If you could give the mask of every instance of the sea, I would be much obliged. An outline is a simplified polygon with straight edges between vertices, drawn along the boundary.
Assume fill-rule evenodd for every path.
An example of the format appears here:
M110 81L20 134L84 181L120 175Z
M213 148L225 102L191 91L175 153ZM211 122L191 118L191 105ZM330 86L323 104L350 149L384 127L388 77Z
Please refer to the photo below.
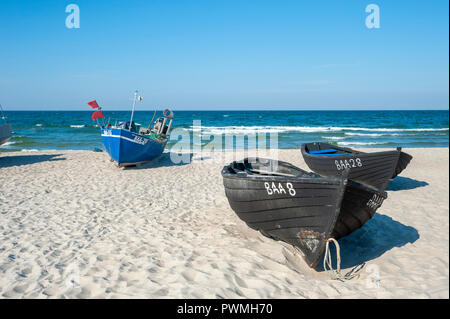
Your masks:
M311 142L326 142L340 146L356 148L389 148L398 147L449 147L449 110L430 110L428 111L175 111L172 127L173 131L167 147L169 149L178 143L192 144L198 141L203 145L223 140L228 136L245 137L263 136L277 138L277 148L299 148L302 143ZM6 119L13 127L13 138L0 148L0 152L17 151L70 150L86 150L101 149L102 145L99 126L91 118L92 111L5 111ZM106 120L113 124L117 121L126 121L130 119L131 111L113 111L103 110ZM144 127L148 126L154 114L154 111L135 111L134 121ZM156 117L161 116L161 112L157 112Z

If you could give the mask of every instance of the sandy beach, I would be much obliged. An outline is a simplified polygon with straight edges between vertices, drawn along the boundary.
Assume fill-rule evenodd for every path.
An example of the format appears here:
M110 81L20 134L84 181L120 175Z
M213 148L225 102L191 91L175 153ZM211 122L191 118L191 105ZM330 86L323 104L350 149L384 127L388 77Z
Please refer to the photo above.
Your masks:
M414 157L407 169L389 185L387 199L377 213L363 228L340 240L343 272L365 262L360 277L346 282L331 280L328 273L310 269L295 249L288 245L267 238L247 227L230 208L224 193L220 171L226 161L222 160L223 152L204 155L193 153L191 163L173 164L167 151L161 158L138 168L119 169L110 162L107 153L90 151L14 152L0 153L0 298L449 298L449 148L404 149ZM279 150L279 158L307 170L299 150Z

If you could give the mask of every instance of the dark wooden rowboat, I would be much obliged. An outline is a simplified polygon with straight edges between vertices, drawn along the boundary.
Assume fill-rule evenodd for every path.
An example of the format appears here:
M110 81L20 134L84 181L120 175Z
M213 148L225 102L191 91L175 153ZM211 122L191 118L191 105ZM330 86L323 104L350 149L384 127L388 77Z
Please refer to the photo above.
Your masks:
M349 173L348 178L381 190L385 190L392 179L394 178L404 170L411 160L413 156L401 151L400 147L392 151L386 151L367 153L354 150L350 148L345 148L325 143L308 143L301 146L301 152L306 163L311 170L323 176L332 177L339 176L345 169L349 169Z
M233 163L223 168L222 173L225 192L231 207L236 213L250 228L260 231L267 236L284 241L299 248L305 260L310 267L315 267L323 254L326 242L330 238L338 239L361 227L375 212L381 205L387 194L349 180L345 176L333 177L322 177L314 173L304 171L286 162L257 158L247 158L242 161Z

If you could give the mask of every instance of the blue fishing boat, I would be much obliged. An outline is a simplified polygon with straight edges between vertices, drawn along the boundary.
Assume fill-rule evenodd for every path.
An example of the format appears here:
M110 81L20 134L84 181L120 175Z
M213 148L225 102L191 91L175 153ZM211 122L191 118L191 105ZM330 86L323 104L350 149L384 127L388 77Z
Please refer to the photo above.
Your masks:
M112 161L117 163L121 167L138 165L147 162L156 158L162 154L168 141L170 129L172 124L173 112L165 109L162 117L153 122L156 114L156 110L148 127L143 128L139 125L133 122L134 109L136 101L142 101L142 97L138 96L136 91L134 96L132 112L130 121L123 121L117 122L113 125L104 122L100 125L103 144ZM98 107L98 111L94 112L93 116L93 120L97 120L104 117L100 109L95 101L87 103L92 107Z

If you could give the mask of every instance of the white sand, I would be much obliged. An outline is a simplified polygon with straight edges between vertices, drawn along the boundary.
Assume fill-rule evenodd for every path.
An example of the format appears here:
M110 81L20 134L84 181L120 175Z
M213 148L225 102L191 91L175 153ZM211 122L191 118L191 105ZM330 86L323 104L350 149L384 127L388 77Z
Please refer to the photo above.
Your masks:
M344 268L349 268L363 262L367 263L359 278L348 282L330 281L328 274L309 269L299 255L288 245L271 240L248 228L230 208L224 193L220 171L224 163L219 163L212 157L201 158L195 154L191 164L172 165L167 155L139 169L119 169L109 162L107 154L83 151L16 153L0 153L0 297L5 298L159 298L449 298L449 149L406 149L414 158L412 163L388 188L388 198L375 216L362 229L340 240ZM298 150L281 150L280 158L307 170Z

